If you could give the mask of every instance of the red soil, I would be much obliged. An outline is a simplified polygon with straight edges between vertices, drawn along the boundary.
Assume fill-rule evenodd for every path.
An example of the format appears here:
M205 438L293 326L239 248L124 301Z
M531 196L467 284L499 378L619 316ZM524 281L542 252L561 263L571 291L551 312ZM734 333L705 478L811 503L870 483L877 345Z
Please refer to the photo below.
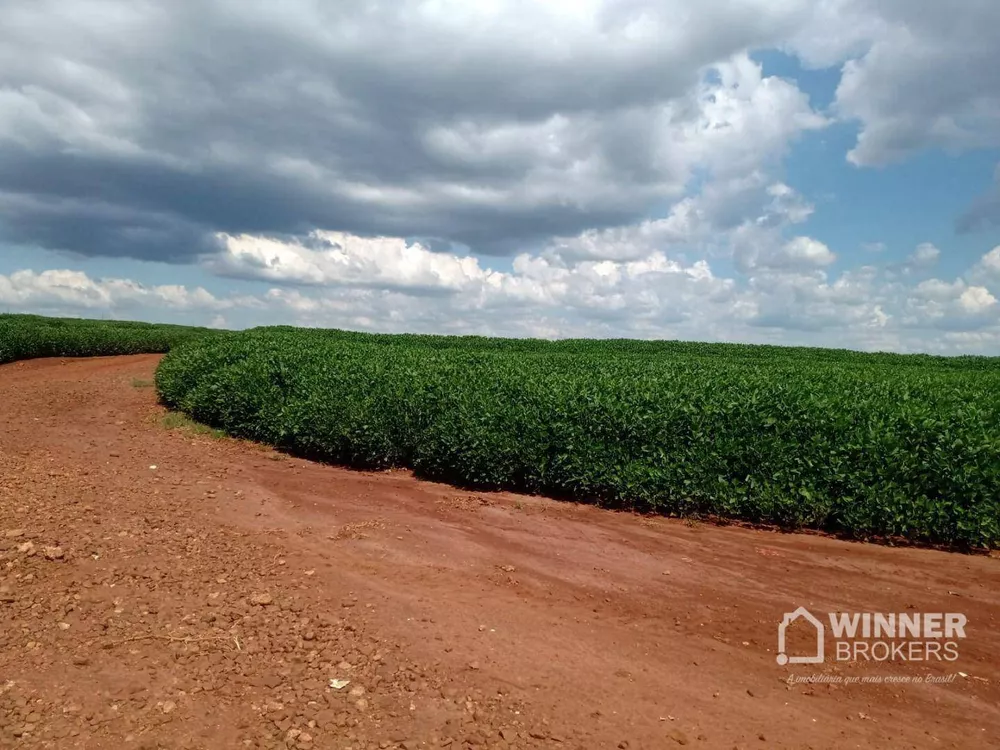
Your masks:
M136 387L132 379L151 379L157 356L88 360L39 360L0 367L0 747L95 748L615 748L986 748L1000 746L1000 559L920 549L895 549L824 538L651 519L511 494L478 494L417 480L406 473L363 474L288 457L251 444L164 427L153 389ZM817 611L962 612L969 618L958 661L780 667L776 662L777 623L799 605ZM953 676L944 684L789 684L789 675ZM331 678L351 681L341 691L330 687Z

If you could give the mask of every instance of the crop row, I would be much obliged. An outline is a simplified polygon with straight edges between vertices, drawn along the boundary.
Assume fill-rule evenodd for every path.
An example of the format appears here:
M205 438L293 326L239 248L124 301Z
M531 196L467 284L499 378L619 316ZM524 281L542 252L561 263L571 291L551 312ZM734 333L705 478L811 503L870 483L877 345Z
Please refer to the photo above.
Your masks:
M204 423L309 457L364 468L411 467L420 475L472 487L527 491L607 505L678 515L699 515L829 530L859 537L886 536L981 547L1000 545L1000 366L991 358L942 358L748 346L616 341L550 342L420 336L386 336L277 328L196 340L171 351L156 373L161 399Z
M5 315L0 315L0 364L26 359L42 357L76 357L164 352L185 341L213 333L206 329L171 325L116 321L53 318L30 315Z

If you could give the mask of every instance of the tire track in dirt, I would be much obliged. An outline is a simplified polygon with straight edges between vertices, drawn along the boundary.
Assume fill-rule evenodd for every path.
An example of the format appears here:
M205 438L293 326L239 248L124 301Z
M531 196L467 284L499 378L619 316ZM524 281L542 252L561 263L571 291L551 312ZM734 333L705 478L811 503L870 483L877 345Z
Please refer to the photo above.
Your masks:
M307 748L481 747L670 748L995 747L1000 731L1000 560L925 550L884 548L829 539L643 518L504 493L483 495L416 480L404 472L371 474L318 465L242 442L164 429L152 389L134 387L133 379L150 380L157 356L84 360L38 360L0 368L0 747ZM817 611L962 611L971 623L959 664L896 665L894 674L968 674L947 685L791 685L775 660L777 622L799 604ZM351 681L339 691L329 686L331 678Z

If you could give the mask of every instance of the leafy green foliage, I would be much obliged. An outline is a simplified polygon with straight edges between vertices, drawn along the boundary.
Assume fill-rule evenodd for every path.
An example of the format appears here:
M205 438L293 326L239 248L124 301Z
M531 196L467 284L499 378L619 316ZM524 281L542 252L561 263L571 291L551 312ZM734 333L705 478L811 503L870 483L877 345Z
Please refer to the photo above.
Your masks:
M175 345L191 339L216 334L214 330L171 325L118 321L104 321L52 318L30 315L14 315L0 314L0 364L26 359L42 357L77 357L166 352Z
M688 516L705 515L867 536L891 536L972 546L1000 544L1000 368L996 359L978 357L944 358L810 349L678 342L505 340L474 337L392 336L284 328L266 328L194 341L170 351L156 374L162 401L212 426L313 458L365 468L408 466L424 476L477 488L523 490L607 505Z

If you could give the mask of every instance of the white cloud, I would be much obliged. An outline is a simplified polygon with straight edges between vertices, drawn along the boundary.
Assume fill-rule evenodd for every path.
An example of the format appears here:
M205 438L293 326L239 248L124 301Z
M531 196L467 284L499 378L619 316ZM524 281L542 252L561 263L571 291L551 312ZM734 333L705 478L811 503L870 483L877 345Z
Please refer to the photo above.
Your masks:
M494 314L499 328L510 325L523 316L524 332L539 333L530 326L539 314L564 320L568 326L602 326L602 320L639 330L662 321L686 319L693 311L689 304L696 299L722 301L732 295L733 281L716 278L706 261L685 265L656 250L627 260L592 260L564 259L555 254L515 256L510 271L498 271L485 267L474 257L434 251L398 238L358 238L337 233L315 232L307 244L250 237L224 237L227 253L222 264L211 266L215 271L246 278L323 286L327 290L344 287L354 292L370 291L374 298L412 298L403 306L421 305L481 316L484 326ZM268 299L281 301L300 312L342 310L340 300L329 302L304 292L275 289Z
M311 233L304 243L244 235L237 236L219 235L224 251L206 258L205 265L216 273L283 283L327 285L354 285L436 291L456 291L472 283L489 283L492 272L482 269L474 257L432 252L420 244L389 237L362 238L339 232L317 231Z
M797 330L809 332L847 330L861 343L869 339L871 329L884 329L893 317L885 308L893 309L893 294L886 288L873 267L863 267L842 274L831 283L826 272L821 270L763 269L749 279L749 292L752 297L755 311L750 321L752 325L779 330Z
M1000 273L1000 246L997 246L982 257L982 266L992 272L996 273Z
M961 280L956 280L953 282L946 282L939 279L929 279L918 284L915 289L914 293L916 297L935 302L945 302L958 298L966 288L966 284Z
M917 275L925 275L940 261L941 251L934 244L927 242L919 244L910 255L898 262L885 264L885 270L888 277L894 278L898 276L909 277Z
M979 262L971 269L968 275L968 280L974 283L978 283L996 289L1000 292L1000 245L983 255Z
M982 286L969 284L961 278L949 283L939 279L929 279L918 284L904 303L904 324L913 327L923 327L961 331L971 331L1000 325L1000 306L989 290Z
M14 310L154 319L185 313L184 321L218 326L280 323L379 331L558 337L571 336L661 338L811 345L905 351L1000 353L1000 303L990 288L963 280L930 279L908 284L871 265L834 274L815 263L826 255L802 238L762 254L774 258L794 246L809 262L780 265L758 265L735 277L720 275L705 259L688 263L659 250L628 260L563 258L553 254L516 256L508 270L498 270L481 261L449 253L436 253L398 239L338 237L339 248L331 251L271 240L265 257L282 257L288 264L268 267L252 262L236 270L261 280L277 277L283 282L256 296L218 296L196 287L146 285L127 279L93 279L78 271L18 272L0 278L0 304ZM410 254L405 272L387 282L381 255ZM300 269L309 283L288 287L289 269ZM343 258L329 265L324 256L336 253ZM254 246L244 237L236 246Z
M767 268L812 268L830 266L836 259L836 255L823 243L815 239L804 236L799 236L790 240L778 249L762 256L757 260L757 265Z
M697 254L721 256L736 252L742 254L746 263L752 265L759 246L774 244L784 228L805 221L813 213L813 206L787 184L770 181L763 171L754 171L748 176L717 180L707 183L698 194L683 199L674 204L665 218L648 220L640 223L603 230L588 230L577 236L554 238L545 249L545 255L567 259L599 259L622 260L642 258L655 251L673 252L679 248Z
M790 46L808 62L823 66L843 63L842 76L836 93L835 110L841 118L860 121L861 130L855 147L848 154L849 161L863 167L900 161L931 147L954 151L1000 146L1000 79L994 73L1000 66L1000 47L995 42L995 30L1000 24L1000 5L993 0L962 0L956 4L927 0L819 0L801 28L791 36Z
M48 270L40 272L21 270L6 276L0 274L0 304L18 310L69 310L103 312L149 307L180 311L208 312L226 309L236 304L233 300L220 300L201 287L190 288L179 285L146 286L127 279L114 278L95 280L83 272L67 270ZM251 299L243 299L240 304L253 304Z
M971 315L979 315L997 309L997 300L986 288L979 286L974 286L966 289L962 292L959 298L959 303L966 312Z
M907 262L910 266L918 268L927 268L936 264L940 258L941 252L938 248L931 243L921 243L908 258Z

